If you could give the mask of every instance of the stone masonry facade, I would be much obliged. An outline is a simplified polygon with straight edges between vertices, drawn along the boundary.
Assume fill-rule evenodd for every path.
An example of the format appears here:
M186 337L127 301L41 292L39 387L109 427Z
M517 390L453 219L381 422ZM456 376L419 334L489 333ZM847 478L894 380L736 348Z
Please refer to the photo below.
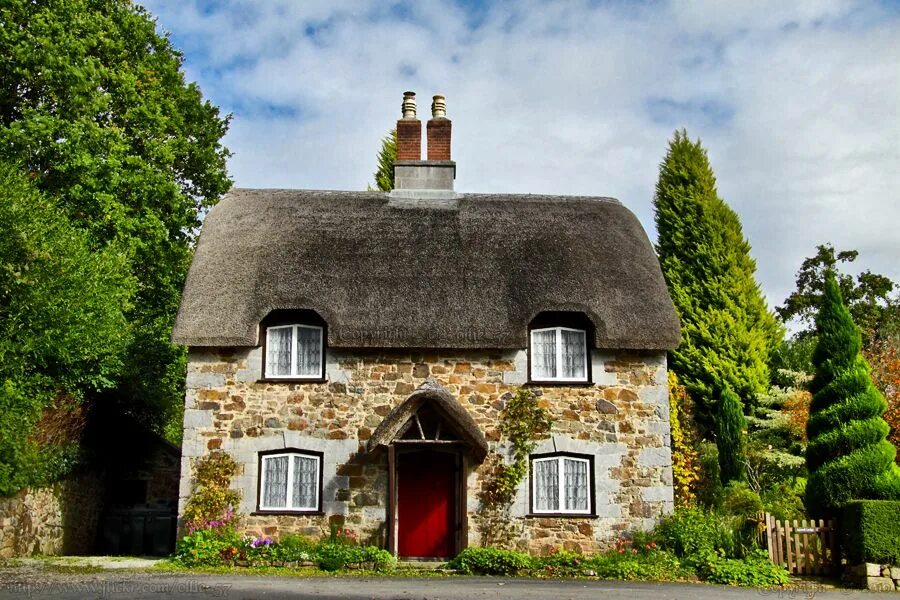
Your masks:
M385 416L430 377L455 396L480 427L493 452L504 453L498 420L506 398L526 382L527 358L525 351L376 351L328 349L325 383L278 383L261 381L261 348L191 349L188 367L179 509L181 513L190 491L193 460L215 450L227 451L241 466L232 484L241 494L241 527L247 534L276 536L290 531L318 537L326 534L332 524L352 528L361 539L384 546L388 480L386 452L366 452L365 444ZM520 549L542 554L558 548L590 552L607 549L618 537L636 529L646 529L673 509L671 454L665 353L593 351L591 385L532 387L554 421L551 436L540 442L535 452L567 451L594 456L595 517L528 517L528 481L523 481L511 513L521 532L517 544ZM323 515L256 515L258 452L289 447L323 452ZM472 517L479 509L478 497L484 465L469 465L467 480L468 545L479 545L479 533Z

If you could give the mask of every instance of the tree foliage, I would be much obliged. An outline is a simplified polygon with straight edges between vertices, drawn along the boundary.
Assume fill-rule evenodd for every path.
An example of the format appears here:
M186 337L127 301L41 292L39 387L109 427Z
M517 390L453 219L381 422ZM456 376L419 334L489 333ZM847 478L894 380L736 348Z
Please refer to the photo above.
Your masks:
M785 300L783 306L775 309L783 321L796 319L805 327L800 332L800 337L811 336L815 333L815 318L823 300L825 273L829 271L833 272L842 297L847 306L855 324L861 328L866 344L892 323L900 322L900 300L890 297L896 286L889 278L866 270L855 277L837 272L838 263L852 263L860 254L855 250L837 251L829 244L816 246L816 255L804 259L796 279L796 289Z
M716 432L716 441L720 471L720 479L724 485L732 481L741 481L745 479L746 473L746 464L744 436L747 425L740 400L736 393L726 386L720 395L718 409L715 416Z
M378 167L374 175L376 188L381 191L388 192L394 189L394 171L393 167L397 154L397 134L396 129L392 129L387 136L382 139L382 146L377 157Z
M888 407L883 416L890 428L888 439L896 448L900 448L900 336L893 335L885 338L874 340L865 351L864 355L870 366L873 383L882 394L887 402ZM895 460L900 464L900 452Z
M126 0L9 0L0 7L0 120L0 159L15 160L72 225L85 231L90 247L115 254L127 263L136 285L131 303L123 302L130 326L121 330L126 337L122 368L116 370L114 391L107 395L126 413L159 430L176 415L181 403L186 352L170 343L169 336L201 214L230 186L224 165L229 152L219 143L229 124L216 107L204 100L197 85L184 82L181 56L166 37L156 34L154 21L143 9Z
M744 402L752 404L755 395L766 390L769 380L768 364L771 352L782 336L781 326L767 308L755 277L756 267L736 213L717 195L716 182L705 151L699 141L692 142L685 131L678 131L670 142L667 154L661 165L654 202L658 239L657 249L664 276L682 323L682 343L671 355L672 367L698 406L698 415L708 428L716 399L726 385L734 390Z
M72 228L56 202L37 191L14 167L0 161L0 495L7 495L26 485L41 483L54 449L39 447L32 433L44 410L56 405L81 399L85 394L109 388L118 377L129 330L122 308L127 308L134 285L125 256L114 246L94 251L89 234Z
M841 295L839 283L831 270L825 272L824 295L816 321L818 341L813 357L816 372L809 388L813 396L807 426L808 443L806 459L810 475L806 491L807 508L813 515L826 513L853 499L900 499L900 467L894 464L896 449L885 439L889 429L882 416L888 404L872 383L867 363L861 354L861 336Z

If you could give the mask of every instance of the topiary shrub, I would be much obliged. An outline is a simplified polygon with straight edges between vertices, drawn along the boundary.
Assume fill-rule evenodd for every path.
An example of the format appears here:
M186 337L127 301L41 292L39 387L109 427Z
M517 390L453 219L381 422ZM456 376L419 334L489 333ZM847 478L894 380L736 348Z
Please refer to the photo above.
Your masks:
M513 575L532 567L532 558L527 554L509 550L494 548L466 548L449 562L448 566L464 574L499 575Z
M849 501L843 508L840 524L841 542L843 553L851 564L857 564L868 562L900 565L900 501L872 500Z
M894 462L896 450L886 439L889 427L882 417L888 404L872 383L867 363L860 353L861 336L843 300L833 272L827 271L823 301L816 319L818 342L812 358L817 371L810 385L812 399L807 430L809 441L806 454L807 466L810 474L806 490L807 509L814 516L825 516L852 499L900 499L900 468Z

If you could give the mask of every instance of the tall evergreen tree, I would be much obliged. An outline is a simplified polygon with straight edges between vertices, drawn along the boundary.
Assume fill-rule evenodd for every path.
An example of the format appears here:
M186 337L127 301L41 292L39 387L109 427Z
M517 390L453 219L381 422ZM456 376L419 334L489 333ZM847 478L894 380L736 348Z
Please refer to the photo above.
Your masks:
M720 396L718 409L714 418L716 426L716 441L720 471L720 478L723 484L733 481L740 481L746 478L744 433L747 427L740 400L736 394L726 385Z
M894 464L896 450L886 438L889 428L882 416L887 407L886 401L872 383L868 365L861 354L861 335L844 303L834 272L830 270L825 275L824 296L816 321L818 341L813 357L816 373L809 387L813 395L807 429L809 441L806 458L810 475L806 490L807 509L814 515L824 514L852 499L900 499L900 467Z
M655 218L658 234L657 250L664 275L682 324L682 343L671 354L672 367L698 405L698 416L707 428L712 428L716 399L727 384L746 405L752 405L756 396L767 388L769 380L768 364L770 353L783 336L781 326L767 307L755 278L756 265L736 214L717 194L716 181L705 150L698 141L693 143L683 130L675 133L661 166L654 200Z
M378 163L378 167L374 175L377 190L388 192L394 189L394 173L393 166L396 159L397 151L397 134L396 129L392 129L387 136L382 139L382 146L377 157Z

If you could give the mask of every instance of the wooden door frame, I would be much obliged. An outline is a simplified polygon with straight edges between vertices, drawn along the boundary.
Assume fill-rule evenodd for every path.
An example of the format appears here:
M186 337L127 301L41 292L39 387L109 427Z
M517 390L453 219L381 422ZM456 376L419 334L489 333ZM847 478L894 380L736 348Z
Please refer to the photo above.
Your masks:
M397 468L399 455L431 450L451 454L455 456L454 473L455 492L451 500L454 504L450 511L453 517L453 545L452 552L454 556L467 547L468 538L467 481L467 468L468 464L464 444L443 444L439 446L426 443L405 443L401 445L391 444L387 446L388 470L387 537L387 548L395 557L399 557L398 551L399 545L398 481Z

